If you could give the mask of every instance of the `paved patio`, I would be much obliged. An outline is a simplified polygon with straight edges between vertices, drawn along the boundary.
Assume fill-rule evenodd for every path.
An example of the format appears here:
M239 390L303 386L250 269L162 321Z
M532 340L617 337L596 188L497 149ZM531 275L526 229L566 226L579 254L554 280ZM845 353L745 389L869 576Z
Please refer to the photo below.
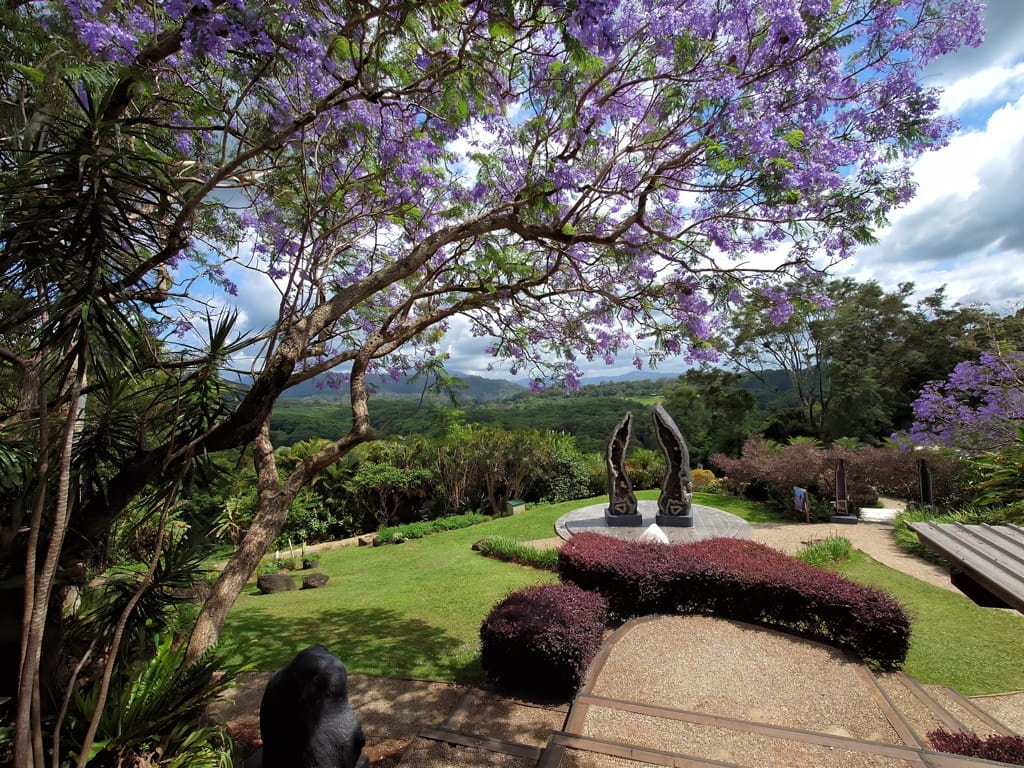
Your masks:
M605 520L605 511L607 504L599 504L582 507L564 515L555 522L555 530L561 539L567 540L574 534L590 532L627 539L638 539L650 524L654 524L658 509L656 501L639 501L637 510L642 516L643 524L639 526L608 526ZM718 537L750 539L752 531L750 524L741 518L719 509L701 505L692 505L694 525L688 528L665 526L659 526L671 543L682 543Z

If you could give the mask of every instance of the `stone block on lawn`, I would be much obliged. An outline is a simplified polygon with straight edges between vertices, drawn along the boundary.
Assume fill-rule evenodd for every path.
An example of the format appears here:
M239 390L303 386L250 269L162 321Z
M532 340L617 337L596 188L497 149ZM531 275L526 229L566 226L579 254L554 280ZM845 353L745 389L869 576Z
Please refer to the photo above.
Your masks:
M266 594L288 591L293 591L298 589L297 583L291 575L283 573L260 574L257 579L257 585L260 592Z
M319 572L306 575L303 579L303 589L310 589L319 588L325 586L329 579L329 575Z

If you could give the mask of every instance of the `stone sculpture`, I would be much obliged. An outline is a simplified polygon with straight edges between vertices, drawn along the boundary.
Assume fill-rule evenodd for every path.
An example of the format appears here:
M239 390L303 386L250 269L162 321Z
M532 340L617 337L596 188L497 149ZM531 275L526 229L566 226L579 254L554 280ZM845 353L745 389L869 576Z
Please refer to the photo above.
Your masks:
M613 526L638 526L642 524L642 517L638 512L638 503L625 464L626 451L632 435L632 413L628 411L613 431L607 449L607 464L609 495L609 506L605 515L607 524Z
M932 478L930 470L926 459L920 458L918 462L919 485L921 501L923 505L928 506L932 505L934 499Z
M343 662L321 645L314 645L302 651L286 666L274 674L266 686L260 709L260 725L263 748L245 762L245 768L368 768L367 756L361 754L365 741L362 729L347 699L347 675Z
M666 470L658 502L659 511L656 517L656 523L660 526L693 527L692 504L693 488L690 473L688 450L681 433L669 414L659 403L654 409L652 416L658 441L661 446L666 459Z
M847 484L846 460L838 457L835 472L835 512L830 517L831 522L835 522L852 524L857 522L858 518L852 513Z

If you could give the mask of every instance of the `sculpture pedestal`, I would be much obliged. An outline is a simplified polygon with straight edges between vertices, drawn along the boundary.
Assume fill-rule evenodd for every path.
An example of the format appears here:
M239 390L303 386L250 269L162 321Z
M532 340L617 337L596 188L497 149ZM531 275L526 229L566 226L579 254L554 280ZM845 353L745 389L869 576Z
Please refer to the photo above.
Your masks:
M636 527L641 526L643 522L642 514L638 513L628 514L613 514L606 509L605 514L606 525L616 527L627 527L625 526Z
M656 515L656 522L659 527L683 527L688 528L694 526L694 519L692 514L682 515L664 515L660 513Z

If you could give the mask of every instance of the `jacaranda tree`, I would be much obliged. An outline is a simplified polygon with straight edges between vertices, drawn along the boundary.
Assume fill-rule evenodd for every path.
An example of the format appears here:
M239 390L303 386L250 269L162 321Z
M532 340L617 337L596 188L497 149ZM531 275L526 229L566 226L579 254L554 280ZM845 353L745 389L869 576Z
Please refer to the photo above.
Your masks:
M950 447L970 454L1003 450L1020 443L1024 419L1024 351L997 347L982 353L977 360L970 360L959 363L945 380L930 382L923 387L913 407L916 420L909 432L909 438L921 445Z
M953 126L937 114L937 93L917 82L924 64L980 37L980 9L973 0L551 0L312 0L119 2L19 0L0 9L5 48L0 175L1 300L12 307L0 323L10 441L11 480L31 502L4 541L26 572L16 747L18 765L42 766L40 662L57 575L98 548L112 520L149 488L172 500L182 469L203 453L252 444L260 505L249 530L205 603L191 638L190 659L214 643L229 607L283 522L293 499L312 476L371 436L367 373L437 363L436 344L451 317L465 316L515 368L534 371L544 362L573 384L579 358L705 356L718 311L753 295L769 298L769 311L785 316L791 296L778 285L812 273L812 258L845 259L912 191L907 162L943 142ZM272 405L285 388L346 365L354 426L279 477L267 428ZM232 267L259 271L280 290L274 321L235 343L223 322L189 352L173 343L201 317L199 282L211 279L230 295ZM113 421L123 433L97 473L77 448L105 407L102 395L128 382L133 419ZM240 350L253 362L250 386L231 402L210 374ZM79 765L86 764L93 730L80 748Z

